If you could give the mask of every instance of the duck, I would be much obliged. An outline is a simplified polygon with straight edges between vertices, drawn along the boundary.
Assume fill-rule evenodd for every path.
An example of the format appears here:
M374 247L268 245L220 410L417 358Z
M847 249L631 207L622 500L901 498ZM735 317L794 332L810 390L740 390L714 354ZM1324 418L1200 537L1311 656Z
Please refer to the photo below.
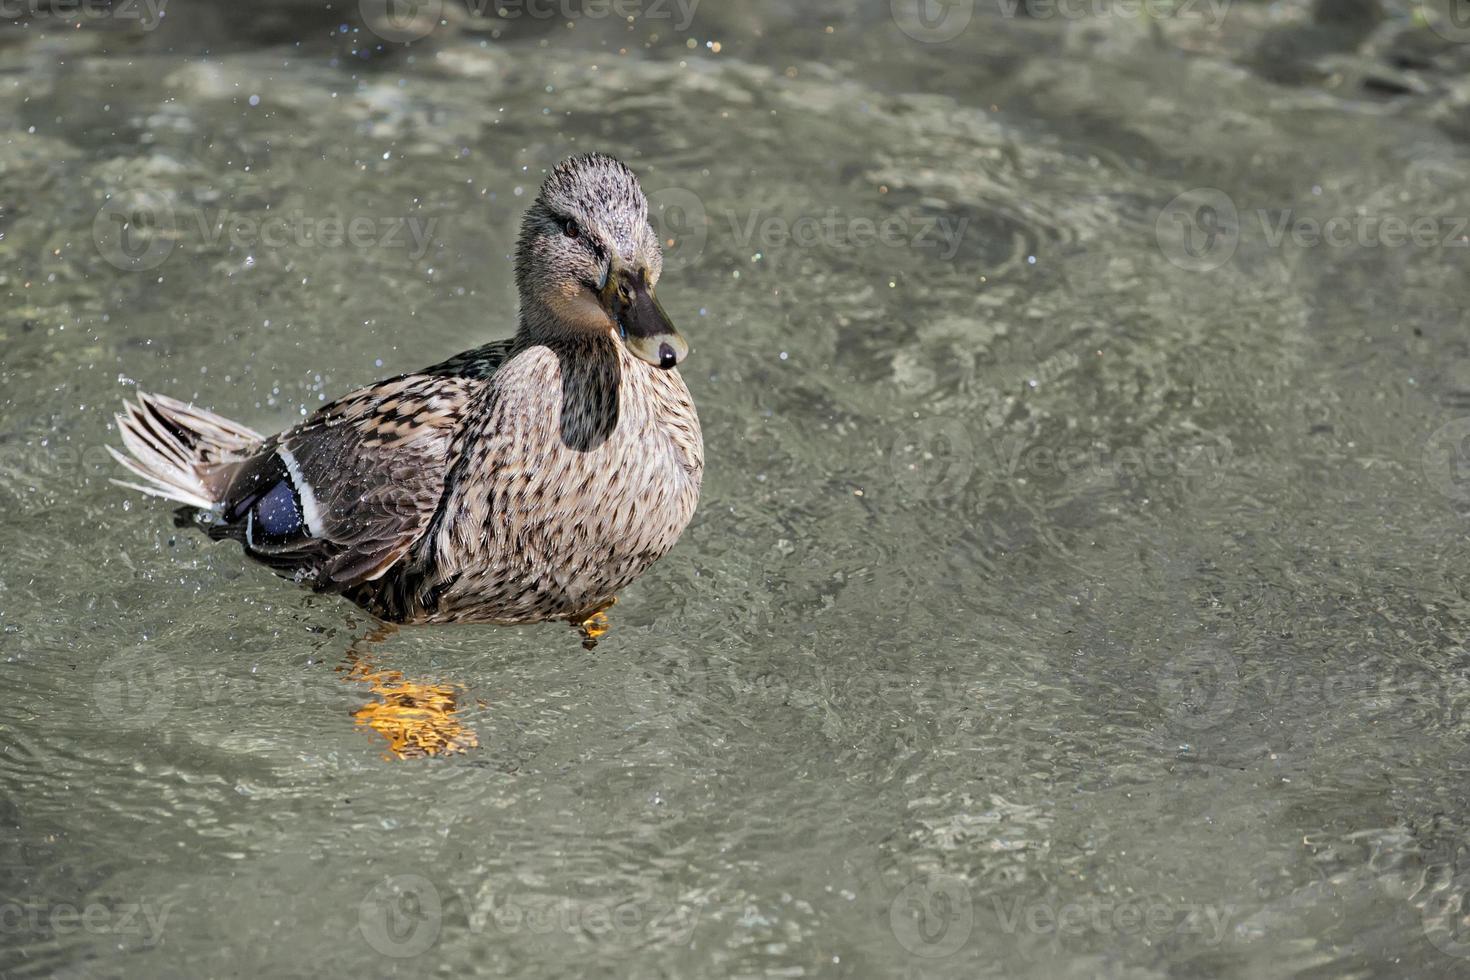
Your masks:
M270 435L169 396L139 392L115 418L123 449L108 449L135 480L113 480L121 486L178 503L174 523L239 543L247 557L316 592L339 594L384 624L524 624L565 620L578 629L589 650L608 629L607 611L621 592L672 549L696 511L705 464L702 433L692 396L678 369L691 349L656 298L664 252L648 218L648 201L634 172L612 156L593 152L563 161L550 172L524 216L513 258L520 313L514 336L348 393L283 432Z

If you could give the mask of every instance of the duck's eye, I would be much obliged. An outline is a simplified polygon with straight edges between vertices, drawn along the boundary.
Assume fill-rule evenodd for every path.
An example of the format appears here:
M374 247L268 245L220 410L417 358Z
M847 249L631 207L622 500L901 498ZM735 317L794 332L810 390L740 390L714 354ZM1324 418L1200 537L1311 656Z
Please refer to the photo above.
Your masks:
M577 222L573 219L568 218L564 223L563 228L564 234L567 238L576 239L580 236L581 230Z

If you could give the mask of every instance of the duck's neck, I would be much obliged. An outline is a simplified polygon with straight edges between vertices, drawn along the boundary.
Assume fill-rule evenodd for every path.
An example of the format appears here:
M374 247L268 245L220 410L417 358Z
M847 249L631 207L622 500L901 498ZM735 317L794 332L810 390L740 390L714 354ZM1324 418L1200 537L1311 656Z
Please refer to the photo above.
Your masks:
M523 317L514 339L517 351L539 346L553 350L562 361L564 374L576 362L585 361L589 364L601 364L616 365L620 359L618 344L610 334L593 333L583 329L545 322L529 321Z
M518 351L541 346L551 351L557 359L560 388L560 433L563 444L574 450L582 452L594 450L605 443L617 429L621 410L621 390L625 379L623 359L618 343L609 335L591 334L584 330L545 330L523 321L515 339Z
M557 428L562 445L579 452L591 452L607 444L616 434L631 440L643 440L639 453L651 447L669 447L668 457L680 473L693 476L695 493L704 462L698 422L688 391L676 370L664 371L633 357L612 335L578 330L543 330L523 319L515 340L514 354L540 347L555 355L556 369L541 376L527 389L528 406L541 406L560 415ZM548 358L535 358L549 367Z
M579 342L604 336L611 325L602 311L590 296L565 300L560 304L547 301L522 289L520 299L517 338L525 341L526 347L538 344L549 346L569 343L575 345Z

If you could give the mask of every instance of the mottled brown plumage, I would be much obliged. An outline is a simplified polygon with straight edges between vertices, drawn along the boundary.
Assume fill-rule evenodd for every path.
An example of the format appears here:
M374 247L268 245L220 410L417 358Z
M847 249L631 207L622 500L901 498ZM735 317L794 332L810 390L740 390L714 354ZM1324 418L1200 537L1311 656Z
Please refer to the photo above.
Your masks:
M703 468L701 431L689 392L674 366L688 350L652 296L661 271L661 251L647 219L647 204L633 174L612 158L591 154L559 165L526 216L516 257L522 321L514 339L471 350L420 372L383 381L328 404L298 426L267 438L228 420L160 396L144 394L117 419L129 456L113 454L146 484L124 484L187 504L183 514L217 538L239 539L250 556L320 591L339 592L386 621L524 623L563 618L580 624L671 549L695 511Z

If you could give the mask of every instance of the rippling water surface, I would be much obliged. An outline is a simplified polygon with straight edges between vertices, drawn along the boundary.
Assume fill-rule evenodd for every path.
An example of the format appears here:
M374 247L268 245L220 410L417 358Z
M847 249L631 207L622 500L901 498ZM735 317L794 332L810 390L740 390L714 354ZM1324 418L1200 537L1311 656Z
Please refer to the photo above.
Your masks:
M1373 11L1238 2L1140 17L1102 3L1065 6L766 3L652 6L634 18L448 18L407 48L393 39L420 26L366 2L345 14L277 0L249 10L180 2L160 24L32 19L0 35L0 678L0 975L18 977L314 975L929 976L1462 975L1470 966L1466 674L1470 250L1470 50L1432 8ZM110 486L111 413L135 388L172 393L270 431L355 386L511 333L515 309L508 258L520 213L559 158L594 147L624 156L645 178L670 255L661 297L696 349L686 369L710 456L702 508L677 550L621 598L610 637L588 654L566 627L409 629L383 639L343 601L310 596L171 523L168 507Z

